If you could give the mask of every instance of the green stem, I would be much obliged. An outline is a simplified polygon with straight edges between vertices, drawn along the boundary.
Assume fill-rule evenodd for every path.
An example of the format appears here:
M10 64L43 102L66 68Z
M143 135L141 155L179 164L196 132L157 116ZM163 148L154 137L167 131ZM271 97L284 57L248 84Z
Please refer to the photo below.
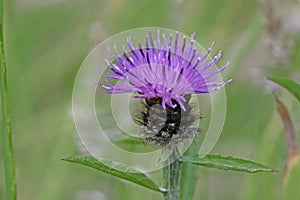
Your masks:
M181 167L181 163L179 160L179 158L177 159L165 167L164 166L163 172L163 176L165 187L167 190L164 196L164 199L167 200L179 200L180 196L180 181ZM176 151L172 154L175 155L176 155L177 151Z
M13 153L12 136L12 132L10 116L9 107L8 95L7 80L7 70L6 66L5 53L3 35L3 4L4 4L3 0L0 0L0 47L1 69L1 79L0 83L1 87L0 95L1 103L1 144L3 153L5 173L6 191L7 200L16 200L16 189L15 172L14 157Z

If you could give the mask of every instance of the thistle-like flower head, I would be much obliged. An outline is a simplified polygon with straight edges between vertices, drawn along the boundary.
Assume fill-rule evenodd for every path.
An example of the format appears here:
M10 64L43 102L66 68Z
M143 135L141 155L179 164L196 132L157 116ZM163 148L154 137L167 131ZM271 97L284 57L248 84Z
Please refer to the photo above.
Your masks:
M216 83L216 74L224 70L229 65L227 64L218 69L211 70L221 56L221 50L211 61L208 56L212 49L213 43L205 53L201 52L197 52L195 45L195 34L192 35L188 45L184 35L182 43L178 43L178 31L175 35L174 39L171 33L168 39L163 33L163 42L161 42L161 37L158 29L156 43L154 41L150 30L146 38L144 47L140 42L136 48L129 37L127 40L127 44L131 52L126 52L123 45L122 56L115 47L115 54L112 53L112 61L106 60L113 73L109 73L108 77L112 79L117 79L117 83L108 82L108 85L102 85L106 92L112 94L119 93L132 92L136 93L136 98L144 98L149 99L158 97L162 99L162 105L164 109L167 105L173 108L175 107L174 100L178 103L183 110L185 110L184 103L186 100L183 96L190 94L209 93L222 87L230 81Z

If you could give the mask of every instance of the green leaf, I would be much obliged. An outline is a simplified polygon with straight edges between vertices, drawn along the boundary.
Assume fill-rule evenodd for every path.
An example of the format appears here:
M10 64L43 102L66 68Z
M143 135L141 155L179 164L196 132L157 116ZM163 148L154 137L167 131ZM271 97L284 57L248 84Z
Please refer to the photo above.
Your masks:
M206 167L219 169L224 170L238 171L251 173L262 172L277 172L277 170L271 168L255 162L254 161L246 160L240 158L236 158L228 156L224 157L225 156L215 155L207 155L207 156L203 158L195 157L182 157L181 160L182 162L194 164Z
M103 158L100 158L96 159L95 157L89 156L73 156L63 159L65 161L76 163L90 167L108 174L118 177L137 184L153 190L156 191L161 192L165 192L164 188L163 188L159 186L151 179L145 174L130 167L122 163L116 162L112 160Z
M268 79L280 85L286 89L295 96L298 100L300 103L300 84L295 81L284 77L278 76L272 76L268 78Z

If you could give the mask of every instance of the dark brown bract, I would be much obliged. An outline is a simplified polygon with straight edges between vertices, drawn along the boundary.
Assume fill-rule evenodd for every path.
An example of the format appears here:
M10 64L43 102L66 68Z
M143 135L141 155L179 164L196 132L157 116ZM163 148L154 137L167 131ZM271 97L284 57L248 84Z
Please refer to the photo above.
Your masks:
M159 147L165 147L166 145L173 144L175 145L183 141L184 139L189 138L194 139L195 135L195 128L193 124L196 121L197 117L192 113L192 109L189 103L191 95L187 95L184 97L188 100L184 104L186 110L184 111L176 101L171 102L176 105L174 109L168 105L165 110L161 105L163 99L158 97L149 99L145 99L144 104L144 108L140 114L140 118L139 122L143 127L143 131L145 135L145 139L146 143L155 145Z

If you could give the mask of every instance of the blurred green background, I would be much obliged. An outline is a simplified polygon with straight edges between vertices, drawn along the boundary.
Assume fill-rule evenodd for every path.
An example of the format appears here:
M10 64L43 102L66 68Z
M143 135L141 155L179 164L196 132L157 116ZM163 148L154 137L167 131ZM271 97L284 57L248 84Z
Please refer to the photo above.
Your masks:
M286 152L283 132L280 118L277 113L274 99L263 78L265 74L275 73L300 78L299 71L300 42L299 25L292 14L300 12L299 3L292 1L275 1L276 5L290 15L278 13L278 15L292 24L288 35L290 46L282 52L290 52L287 63L281 65L272 54L272 43L274 39L267 30L268 22L267 15L258 3L252 0L189 0L153 0L149 1L119 0L15 0L5 2L5 33L9 80L9 87L18 190L18 196L20 200L82 199L86 200L103 199L162 199L162 195L87 168L64 162L59 159L69 156L81 154L74 124L71 115L71 101L73 82L81 63L90 50L96 45L113 34L133 28L152 26L170 28L189 35L196 31L196 40L207 49L212 41L216 41L212 56L220 49L224 50L220 63L232 62L225 77L233 77L234 81L226 87L228 100L227 117L223 132L212 153L249 158L281 170L275 174L249 174L229 172L200 168L195 199L216 200L249 199L283 199L284 195L283 175ZM280 91L280 97L288 107L298 133L300 128L300 106L292 96L284 91ZM5 192L3 166L0 165L0 199L5 199ZM300 194L291 194L296 200Z

